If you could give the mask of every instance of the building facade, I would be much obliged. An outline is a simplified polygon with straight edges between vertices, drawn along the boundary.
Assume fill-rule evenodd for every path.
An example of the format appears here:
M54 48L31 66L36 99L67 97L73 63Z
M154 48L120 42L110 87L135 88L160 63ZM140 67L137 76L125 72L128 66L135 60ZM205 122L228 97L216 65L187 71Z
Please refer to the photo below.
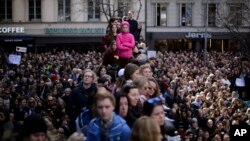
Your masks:
M180 0L148 0L146 7L146 33L147 39L149 46L154 47L157 49L163 48L169 50L191 50L200 51L204 46L204 37L207 36L208 38L208 42L207 49L209 50L226 51L231 50L240 46L239 41L236 41L236 33L240 33L238 36L244 35L249 37L250 30L249 19L249 4L250 0ZM205 27L206 15L208 15L208 20L207 33L205 36ZM208 4L208 12L205 10Z
M191 50L200 51L204 45L204 37L208 36L208 50L226 51L236 47L240 46L236 36L244 36L250 33L249 29L250 17L249 10L250 4L249 0L158 0L92 0L0 0L0 46L8 47L11 51L15 46L25 46L31 49L44 50L43 47L58 48L72 47L84 49L95 49L100 47L102 37L106 34L107 20L106 16L121 17L127 14L128 10L133 10L137 19L138 16L138 22L143 25L142 35L146 39L148 46L152 49L183 50ZM205 26L206 14L208 17L208 33L205 35ZM206 12L207 1L208 1L208 14ZM236 29L232 29L235 25Z
M145 1L131 0L126 1L122 0L101 1L99 0L0 0L0 46L4 46L12 49L17 46L24 46L39 50L44 50L44 47L51 47L62 48L69 47L82 48L87 50L90 49L96 49L100 46L102 38L106 33L106 28L108 24L106 16L122 17L127 14L128 10L134 10L136 19L137 15L141 10L138 20L141 23L145 23ZM109 15L103 13L108 10L112 11Z

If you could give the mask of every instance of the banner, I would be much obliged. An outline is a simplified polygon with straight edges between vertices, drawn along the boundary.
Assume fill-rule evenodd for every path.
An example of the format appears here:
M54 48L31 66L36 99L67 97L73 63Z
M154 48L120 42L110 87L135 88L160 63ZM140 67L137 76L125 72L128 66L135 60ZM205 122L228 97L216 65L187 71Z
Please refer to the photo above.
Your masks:
M24 47L16 46L16 52L27 52L27 47Z
M18 55L10 54L8 58L8 63L11 64L19 65L21 61L21 55Z
M155 57L156 57L156 51L150 50L146 52L148 53L147 54L148 58Z

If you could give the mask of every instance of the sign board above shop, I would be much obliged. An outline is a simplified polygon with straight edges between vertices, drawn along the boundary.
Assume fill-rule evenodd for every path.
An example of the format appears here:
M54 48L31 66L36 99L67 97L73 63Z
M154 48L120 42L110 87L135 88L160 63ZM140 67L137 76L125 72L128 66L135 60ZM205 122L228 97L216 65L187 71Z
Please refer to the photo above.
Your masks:
M26 32L24 31L24 27L0 27L0 34L13 34L18 33L18 34Z
M91 35L104 35L105 33L105 29L103 28L45 28L44 31L45 34L76 34Z
M212 38L212 37L211 33L204 34L206 33L202 32L188 32L185 36L186 38L197 39L201 39L206 37L207 35L207 38Z

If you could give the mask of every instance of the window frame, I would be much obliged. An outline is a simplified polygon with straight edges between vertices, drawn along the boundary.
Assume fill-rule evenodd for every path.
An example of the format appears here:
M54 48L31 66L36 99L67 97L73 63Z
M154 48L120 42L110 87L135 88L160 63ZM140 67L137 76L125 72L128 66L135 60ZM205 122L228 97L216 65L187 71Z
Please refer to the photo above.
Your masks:
M4 6L1 7L4 8L4 13L0 14L0 15L4 18L0 19L0 22L5 22L12 21L13 14L12 13L12 4L13 4L12 0L4 0L3 3L4 1Z
M166 27L168 24L168 2L161 2L157 3L157 2L152 5L154 5L155 13L155 21L154 25L158 27ZM161 18L162 20L161 14L162 16L161 12L162 14L162 9L161 9L164 5L166 9L165 10L166 13L165 14L166 18L165 25L162 25L162 21ZM158 11L159 9L157 8L160 8L160 11Z
M243 17L244 19L243 12L244 4L242 3L228 3L228 21L230 25L237 26L243 26ZM234 8L233 12L232 9L232 8ZM229 16L232 15L234 16Z
M34 22L40 22L42 18L42 14L41 10L42 6L41 5L41 0L29 0L29 9L28 8L29 12L29 21ZM31 3L30 2L32 2L33 6L34 7L30 7ZM40 3L40 7L37 6L39 6L38 4ZM31 15L31 10L33 10L32 13ZM40 8L40 11L37 10L39 10ZM31 17L32 16L34 17ZM41 17L38 17L39 16Z
M179 3L179 13L180 11L179 16L179 25L182 27L192 27L193 25L193 3ZM191 6L188 8L191 8L191 13L190 11L191 16L189 18L191 19L188 21L191 21L191 23L187 23L187 17L188 19L187 10L187 5ZM185 5L185 18L184 16L185 20L185 25L182 24L184 23L183 20L184 20L183 17L183 5Z
M129 0L117 0L117 16L122 18L123 16L127 16L128 14L127 15L128 12L131 8L131 1ZM123 5L122 7L120 6Z
M71 21L71 0L58 0L58 22L67 22ZM62 3L62 6L59 5ZM62 13L59 11L62 10ZM67 13L68 12L70 13Z
M93 21L100 21L101 19L101 4L99 3L98 5L98 0L88 0L88 21L92 22ZM96 18L98 14L96 13L98 13L97 8L99 4L99 18ZM93 2L93 6L90 7L90 2ZM92 10L92 14L91 15L92 15L90 19L90 10L91 12ZM93 9L90 9L91 8Z
M216 3L209 3L208 6L208 27L216 27L216 22L217 14L217 10L218 4ZM213 20L211 20L212 18L211 19L212 15L213 14L210 14L211 9L210 9L212 4L213 5L215 6L213 17L214 15ZM205 7L204 12L206 16L206 4ZM205 22L205 19L204 20Z

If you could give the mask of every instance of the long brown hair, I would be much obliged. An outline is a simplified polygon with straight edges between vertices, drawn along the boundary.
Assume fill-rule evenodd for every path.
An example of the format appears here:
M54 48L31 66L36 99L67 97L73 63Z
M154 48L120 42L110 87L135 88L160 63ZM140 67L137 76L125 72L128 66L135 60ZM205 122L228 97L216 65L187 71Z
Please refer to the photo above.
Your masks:
M130 141L159 141L162 139L158 137L161 136L161 133L159 125L153 118L145 116L143 116L136 120L136 122L134 124L132 132L130 139Z
M161 95L160 88L158 82L153 78L148 78L148 81L151 82L155 83L156 84L156 88L152 97L150 98L156 97Z

